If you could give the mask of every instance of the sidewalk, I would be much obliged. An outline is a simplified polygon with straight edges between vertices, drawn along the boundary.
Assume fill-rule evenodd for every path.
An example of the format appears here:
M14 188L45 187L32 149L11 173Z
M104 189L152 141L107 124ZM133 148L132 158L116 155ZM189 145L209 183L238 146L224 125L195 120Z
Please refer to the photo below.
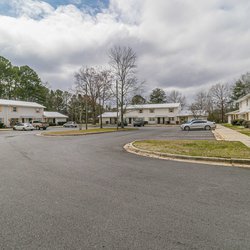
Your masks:
M246 135L240 133L236 131L229 128L227 128L219 124L217 124L216 127L215 131L214 129L214 134L217 140L234 141L239 141L246 145L246 146L250 147L250 137Z

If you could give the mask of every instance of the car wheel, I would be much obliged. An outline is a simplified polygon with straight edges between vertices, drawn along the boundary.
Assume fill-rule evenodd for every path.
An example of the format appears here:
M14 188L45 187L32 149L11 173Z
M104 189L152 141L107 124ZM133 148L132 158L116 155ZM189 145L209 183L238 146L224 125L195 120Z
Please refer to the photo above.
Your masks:
M211 128L208 124L206 127L205 125L205 130L211 130Z
M191 127L188 126L184 127L185 132L186 131L189 131L191 129L189 128Z

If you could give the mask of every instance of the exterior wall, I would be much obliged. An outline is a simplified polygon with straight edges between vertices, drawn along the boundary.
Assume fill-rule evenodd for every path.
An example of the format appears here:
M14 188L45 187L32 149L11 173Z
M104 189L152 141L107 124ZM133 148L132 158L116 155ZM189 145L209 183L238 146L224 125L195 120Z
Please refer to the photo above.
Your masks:
M56 124L58 124L60 122L65 122L66 124L67 118L56 118L55 122L56 120Z
M239 110L240 112L244 110L248 110L246 109L250 108L250 97L244 100L239 103Z
M228 122L230 125L232 120L239 119L240 117L240 115L236 114L228 114Z
M58 122L65 122L66 124L67 118L44 118L44 121L48 123L53 123L58 124Z
M250 110L250 97L249 97L244 100L240 102L239 103L239 113L243 112L247 110ZM239 117L238 118L246 120L250 120L250 111L248 112L247 112L243 114L239 114Z
M0 120L8 127L12 125L16 122L28 122L34 120L42 120L44 109L42 108L27 107L15 106L1 106L0 109ZM13 111L13 108L16 107L16 112Z
M177 121L179 121L178 118L179 108L156 108L148 109L150 108L140 109L126 110L124 117L127 121L129 124L133 123L133 120L137 118L141 118L148 122L148 124L168 124L168 123L172 124L176 124ZM174 112L170 112L171 109Z
M102 119L102 123L105 125L106 124L116 124L116 118L112 117L103 117ZM101 122L99 117L99 124Z
M188 115L184 116L180 116L179 119L181 123L183 123L189 121L193 119L194 119L196 118L192 115ZM207 120L207 116L199 116L198 119L200 119Z

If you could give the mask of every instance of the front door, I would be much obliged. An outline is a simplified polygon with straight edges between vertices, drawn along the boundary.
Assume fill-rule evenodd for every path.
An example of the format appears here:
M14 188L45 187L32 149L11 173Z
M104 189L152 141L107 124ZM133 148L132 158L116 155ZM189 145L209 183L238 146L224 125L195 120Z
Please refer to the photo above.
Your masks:
M161 118L159 116L157 119L157 123L160 124L161 120Z

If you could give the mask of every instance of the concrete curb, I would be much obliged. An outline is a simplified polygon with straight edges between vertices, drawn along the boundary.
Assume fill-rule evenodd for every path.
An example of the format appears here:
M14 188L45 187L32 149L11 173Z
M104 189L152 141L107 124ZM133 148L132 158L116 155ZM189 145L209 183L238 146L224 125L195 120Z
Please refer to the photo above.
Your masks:
M165 153L155 152L153 151L143 150L136 147L132 144L137 141L134 141L125 145L124 144L124 149L128 152L143 156L160 159L171 160L188 162L199 163L215 165L229 166L238 167L250 168L250 160L248 159L238 159L232 158L228 159L224 158L212 157L192 156L180 155Z
M52 134L42 134L44 133L37 134L38 136L51 137L58 137L73 136L84 136L97 134L112 133L117 132L121 132L134 131L138 129L129 129L127 130L119 130L111 131L95 132L88 133L76 134L66 134L62 135Z

